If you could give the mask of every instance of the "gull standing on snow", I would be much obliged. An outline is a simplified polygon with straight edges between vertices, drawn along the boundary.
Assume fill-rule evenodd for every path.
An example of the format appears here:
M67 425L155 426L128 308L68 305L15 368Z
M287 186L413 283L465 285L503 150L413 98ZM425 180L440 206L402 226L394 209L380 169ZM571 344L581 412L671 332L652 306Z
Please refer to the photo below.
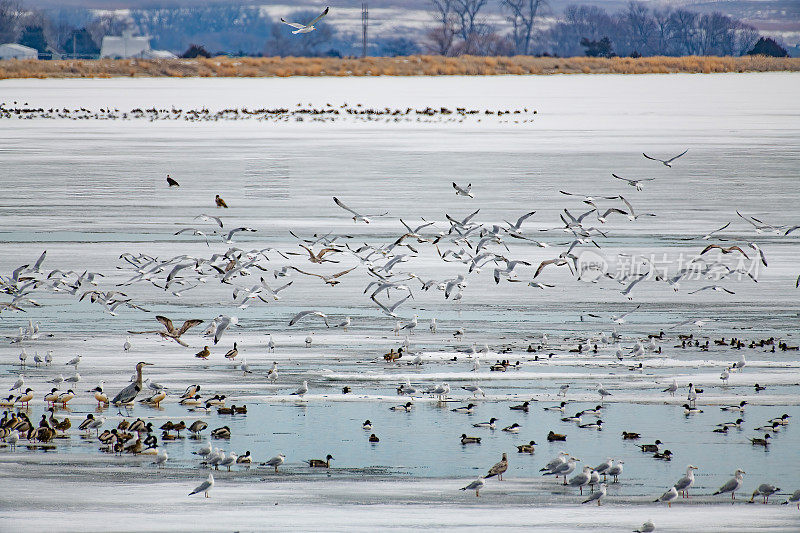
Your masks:
M689 488L693 487L694 481L694 470L699 469L692 465L688 465L685 476L675 483L674 487L677 491L681 492L684 497L687 498L689 497L688 492Z
M308 386L307 381L304 380L302 384L295 392L291 393L291 395L297 395L301 397L306 394L309 390Z
M269 459L264 465L274 467L276 473L278 473L278 467L285 462L285 455L281 453L276 456Z
M722 493L730 492L732 496L732 500L735 500L735 492L740 489L743 483L743 476L746 472L740 469L737 469L734 475L734 477L727 482L717 491L712 495L724 494Z
M297 29L291 33L293 34L306 33L310 33L316 29L314 25L318 21L328 14L330 7L326 7L324 11L319 15L307 24L303 24L292 22L288 22L282 18L279 18L281 22L292 27Z
M606 494L607 490L607 486L605 483L601 483L600 486L599 491L590 495L587 499L581 503L588 503L596 500L599 507L601 504L601 500Z
M654 501L654 503L661 502L668 503L668 507L672 508L671 507L671 502L678 498L678 492L675 486L673 486L667 491Z
M202 483L193 490L189 495L197 494L198 493L203 492L206 498L210 497L209 496L209 492L214 485L214 479L213 474L209 474L208 478Z
M469 490L476 490L476 497L479 497L479 492L485 485L484 478L479 478L468 485L459 489L464 491Z

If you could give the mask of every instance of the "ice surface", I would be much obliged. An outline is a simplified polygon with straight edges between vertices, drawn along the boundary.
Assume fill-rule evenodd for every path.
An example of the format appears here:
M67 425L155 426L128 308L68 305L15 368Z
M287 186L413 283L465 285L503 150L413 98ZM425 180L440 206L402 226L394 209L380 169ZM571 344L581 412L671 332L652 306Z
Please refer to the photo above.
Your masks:
M227 227L251 226L259 232L238 235L234 246L298 249L289 229L302 236L331 231L354 236L351 242L391 242L403 229L399 221L437 220L436 231L447 230L444 213L463 216L480 207L479 222L489 225L536 210L524 229L554 246L542 249L521 241L491 249L533 263L556 256L570 239L556 228L562 208L581 213L580 198L562 196L558 190L594 195L623 194L640 211L659 215L640 220L608 219L609 238L598 240L608 258L623 252L666 260L669 269L682 257L695 257L710 240L684 240L733 222L723 235L728 245L758 242L770 263L750 279L721 281L736 294L688 293L708 282L685 281L677 292L660 282L645 280L626 298L615 283L579 283L564 272L545 270L540 279L557 286L544 290L492 280L491 267L470 276L461 303L446 302L440 291L415 291L415 299L400 309L403 323L416 312L421 322L409 341L424 364L386 364L381 355L404 340L361 292L368 279L360 268L333 288L298 274L280 301L238 309L231 301L232 286L211 281L178 297L144 283L123 288L151 313L123 309L116 318L68 294L36 294L43 307L0 315L0 334L12 335L30 319L42 322L40 340L24 344L29 356L24 378L37 393L28 416L38 421L49 378L73 373L66 360L81 352L79 396L70 403L73 431L53 452L0 448L3 484L15 488L0 495L0 528L78 530L106 527L110 518L143 530L284 530L301 522L304 530L507 527L548 531L632 530L650 517L664 531L793 531L800 525L794 506L729 505L725 496L709 497L739 466L748 472L740 499L760 483L771 481L791 493L800 474L795 451L800 443L800 378L798 353L718 346L680 348L679 333L705 339L775 337L797 346L797 238L753 231L734 210L777 224L798 223L798 74L719 75L219 80L11 80L0 82L0 99L4 104L95 109L149 107L210 108L311 105L435 106L538 110L531 124L487 119L448 123L311 123L1 120L4 197L0 209L0 276L48 251L44 267L104 272L99 288L109 290L130 277L118 255L141 252L165 258L183 253L207 257L230 246L174 233L203 212L222 215ZM162 411L137 405L131 414L156 422L204 418L212 428L228 424L234 437L213 444L241 453L250 448L258 463L282 451L288 460L277 477L264 467L220 473L210 501L185 497L206 474L193 452L201 443L187 439L166 443L170 467L157 472L150 458L110 457L73 429L95 406L86 391L103 379L112 394L125 385L139 360L155 363L144 374L170 387ZM581 508L574 492L538 475L538 469L563 448L593 466L610 455L626 461L625 473L602 507ZM180 320L235 313L242 327L229 330L207 363L192 357L205 343L200 326L184 335L192 350L153 336L131 336L132 351L121 351L127 330L156 329L155 312ZM558 386L569 382L567 414L597 405L597 381L610 390L602 432L581 429L540 408L556 403ZM395 388L407 379L420 388L445 380L454 388L450 399L479 404L473 416L449 411L462 403L416 398L412 413L391 413L387 407L407 401ZM245 417L188 411L175 397L191 382L250 409ZM507 482L488 481L480 500L457 490L495 464L502 452L533 439L539 444L534 456L512 454ZM648 503L681 477L688 462L701 467L693 498L668 509ZM611 347L599 342L616 327L626 354L636 341L663 330L662 353L618 362ZM420 255L402 267L424 278L446 279L465 269L441 262L431 246L420 246ZM767 451L749 444L755 427L785 412L794 417ZM348 332L309 321L289 329L289 317L307 307L354 320ZM673 462L656 461L619 437L622 430L642 432L642 443L660 438L675 455ZM10 385L19 373L19 345L1 344L0 383ZM335 195L365 211L389 210L391 216L357 225L330 200ZM747 399L744 430L712 434L713 425L738 418L718 407ZM681 407L690 381L706 389L697 402L705 412L686 418ZM254 373L245 376L220 356L236 340ZM612 179L610 173L654 178L640 193ZM672 156L687 148L690 152L670 169L641 157L641 152ZM302 461L331 453L335 458L331 472L312 471ZM718 374L744 352L748 365L723 385ZM455 197L450 182L472 182L475 200ZM518 371L490 372L489 365L501 358L522 362ZM464 350L490 344L477 373ZM53 367L31 368L33 353L55 352ZM372 447L360 424L370 417L382 442ZM462 432L483 436L481 446L462 447L457 439ZM714 318L702 328L669 326L691 318ZM301 401L288 394L306 379L312 391ZM476 400L460 387L474 381L487 393ZM501 420L495 432L471 427L494 416ZM531 413L512 412L508 406L533 398ZM617 326L609 318L641 304L641 308ZM548 430L569 434L566 443L546 443ZM585 342L600 344L597 354L570 352ZM674 398L660 391L675 378L682 391ZM232 207L221 214L212 207L217 193ZM277 384L264 377L274 360L280 365ZM181 183L179 191L164 188L167 172ZM104 411L109 428L122 418L114 409ZM499 431L514 421L523 427L517 436ZM302 267L329 274L329 267L296 262ZM261 271L234 283L251 287ZM288 262L271 253L270 270ZM427 331L431 316L439 320L437 335ZM276 353L267 353L268 333L277 343ZM520 268L519 279L530 279L534 268ZM308 332L315 333L311 349L303 346Z

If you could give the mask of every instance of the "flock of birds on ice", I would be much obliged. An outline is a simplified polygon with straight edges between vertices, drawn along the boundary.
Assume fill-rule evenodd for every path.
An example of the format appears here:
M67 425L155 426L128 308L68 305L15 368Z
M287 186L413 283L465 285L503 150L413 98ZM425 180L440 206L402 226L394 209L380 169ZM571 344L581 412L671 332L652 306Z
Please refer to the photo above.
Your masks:
M304 237L296 235L298 249L257 248L248 250L233 246L237 238L259 230L244 226L228 228L221 216L201 213L194 219L200 223L178 230L175 235L198 237L207 244L228 244L228 250L203 257L180 254L165 260L145 253L123 253L116 274L127 277L109 289L101 289L109 273L44 268L46 251L35 262L22 265L0 279L0 291L11 299L0 303L0 312L17 313L41 306L40 296L66 295L95 304L114 317L125 310L150 312L128 292L147 283L176 298L212 282L228 285L238 308L277 301L291 292L292 275L318 278L322 286L336 287L358 268L371 278L363 291L367 304L394 321L393 333L406 335L402 347L383 356L391 363L423 365L423 358L411 350L408 336L421 325L418 315L401 320L402 307L411 302L416 291L440 290L444 299L457 304L465 295L471 276L489 266L494 283L522 283L539 291L554 287L547 275L558 268L581 280L579 251L596 247L612 232L605 225L614 219L630 222L657 214L637 211L631 200L620 195L594 196L560 191L588 210L579 213L564 208L559 226L527 232L525 226L535 211L519 214L500 224L478 222L479 208L464 216L445 215L444 228L436 221L408 222L400 218L401 232L393 241L375 245L349 243L349 236L330 233ZM734 294L733 281L758 283L753 264L769 265L766 254L757 242L730 243L724 233L733 221L697 237L697 257L676 273L658 272L654 265L619 275L605 272L594 280L632 299L636 287L645 281L678 291L683 280L701 280L694 293ZM18 411L6 411L0 421L0 437L12 449L22 440L49 444L70 430L70 418L58 419L55 414L81 393L80 355L65 363L75 374L53 376L43 397L47 409L37 426L28 416L29 404L40 396L26 383L23 368L29 364L26 348L40 337L39 324L31 321L9 339L21 345L19 375L0 405ZM111 429L103 416L88 415L77 427L87 435L94 431L104 450L115 453L151 454L160 467L169 460L164 445L186 430L197 438L209 427L204 421L163 424L160 447L151 421L126 419ZM591 492L581 502L602 504L609 483L617 483L623 475L624 460L610 458L594 466L577 466L580 459L564 451L541 468L543 475L563 478L564 485ZM129 410L136 400L156 407L168 397L164 387L142 375L149 362L138 362L129 385L109 395L102 384L87 391L100 405ZM220 315L212 320L190 319L177 328L169 318L158 315L162 328L128 333L160 336L188 348L182 337L192 328L208 322L205 334L209 341L195 356L206 360L231 326L239 326L236 316ZM622 336L615 331L598 339L604 350L610 348L617 359L638 361L642 355L661 353L664 331L636 341L632 348L622 348ZM463 271L451 279L427 279L406 269L423 246L432 248L443 263L460 264ZM226 406L222 395L201 399L199 385L190 385L177 401L189 408L234 415L246 412L246 407ZM207 444L197 451L209 468L251 465L250 452L239 455ZM338 318L309 308L292 316L287 326L315 324L345 330L353 324L350 316ZM567 247L537 265L529 260L509 257L511 240L546 249ZM697 467L687 464L686 474L655 500L670 505L680 497L688 498ZM561 418L587 430L603 430L602 404ZM753 446L769 447L772 437L790 422L786 413L755 429L765 433L749 438ZM768 232L788 237L800 227L776 225L735 212L756 235ZM506 452L500 461L461 490L474 490L477 497L489 478L502 479L509 466ZM452 391L446 382L423 389L406 381L397 392L411 397L428 393L444 402ZM368 224L389 212L371 213L334 197L332 201L357 223ZM743 485L745 472L738 468L714 495L731 494L732 500ZM684 406L687 417L703 411L695 404L702 391L689 383ZM672 453L658 442L636 446L658 459L670 461ZM744 354L721 370L720 379L724 385L732 372L741 372L747 364ZM764 503L781 488L765 482L753 490L751 500L761 498ZM625 178L612 173L612 178L640 192L652 178ZM491 353L474 345L464 351L477 372L481 356ZM608 317L587 315L620 326L638 308ZM471 184L451 183L457 197L475 198ZM31 361L36 367L55 365L52 352L42 355L36 352ZM670 327L702 328L712 318L696 317ZM713 427L715 433L741 428L742 417ZM260 464L278 470L287 457L280 453ZM215 480L212 474L191 493L209 494ZM312 272L347 259L353 265L330 272ZM572 351L596 353L599 347L588 339ZM502 371L522 363L499 359L490 369ZM749 347L776 347L775 339L750 340ZM308 461L310 467L329 467L332 455ZM703 348L691 334L676 337L681 344ZM746 345L740 338L715 342L738 350ZM224 426L211 430L212 438L230 437L230 428ZM743 414L747 401L722 408L732 414ZM670 167L689 150L668 159L646 158ZM480 443L481 437L463 433L460 445ZM271 383L278 380L277 362L264 374ZM596 390L601 402L614 394L598 383ZM368 420L361 427L370 433L369 442L380 442ZM674 380L663 392L673 395L684 392ZM213 205L223 212L229 204L217 193ZM306 380L292 394L301 398L310 391ZM461 387L476 397L484 392L477 384ZM234 362L239 354L236 343L223 356ZM570 237L565 244L546 238L555 232ZM535 441L517 447L520 453L534 453ZM472 426L495 430L496 418ZM236 367L246 374L254 372L245 359ZM167 175L167 187L180 190L180 182ZM568 401L545 409L565 413ZM391 409L406 412L414 408L412 401ZM566 436L549 431L548 441L566 440ZM783 503L800 503L799 489ZM453 411L471 413L476 404L470 403ZM776 346L782 351L798 349L780 340ZM637 440L640 434L625 431L622 439ZM464 338L464 327L451 332L454 339ZM267 266L271 259L286 263L277 269ZM433 334L438 330L435 316L427 326ZM512 424L501 431L519 432L519 424ZM529 411L529 401L510 409ZM259 281L245 284L246 276L258 275ZM654 525L648 521L639 531L653 531ZM276 346L270 335L266 348L273 352ZM566 397L569 384L557 393ZM305 345L315 342L310 332ZM123 347L131 350L130 336Z

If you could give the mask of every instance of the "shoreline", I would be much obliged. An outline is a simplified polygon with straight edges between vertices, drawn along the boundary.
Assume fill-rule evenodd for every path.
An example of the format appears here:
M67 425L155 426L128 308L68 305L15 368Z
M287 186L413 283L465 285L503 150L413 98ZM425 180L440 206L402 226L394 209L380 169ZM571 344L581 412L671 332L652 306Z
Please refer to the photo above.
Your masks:
M800 71L800 58L776 58L761 56L724 57L702 56L622 58L603 58L583 57L561 58L524 56L504 57L462 56L456 57L429 56L337 58L269 57L257 58L225 57L155 60L128 59L66 60L43 61L35 60L0 60L0 79L46 78L192 77L252 78L305 76L316 77L409 76L487 76L510 75L595 74L619 74L726 73Z

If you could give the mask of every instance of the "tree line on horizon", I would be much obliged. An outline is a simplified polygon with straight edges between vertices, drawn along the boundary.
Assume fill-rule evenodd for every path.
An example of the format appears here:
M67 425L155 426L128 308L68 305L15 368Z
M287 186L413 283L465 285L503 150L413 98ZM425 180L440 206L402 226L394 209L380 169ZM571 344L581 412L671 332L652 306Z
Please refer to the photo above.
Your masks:
M370 41L369 56L403 56L423 53L450 56L470 55L487 56L531 55L563 57L582 56L615 57L707 55L736 56L751 53L779 56L789 55L779 42L761 36L755 28L721 13L697 13L681 8L650 8L636 0L614 13L593 5L569 5L555 21L548 13L545 0L495 0L507 24L501 28L489 22L485 12L490 0L428 0L432 20L426 30L400 37L376 37ZM299 36L291 34L285 25L271 19L255 6L215 5L191 8L130 9L124 16L114 13L97 14L84 9L29 10L18 0L0 0L0 43L18 43L38 50L41 58L55 57L98 58L103 35L121 35L123 31L152 36L151 48L169 50L187 57L219 55L246 56L346 57L357 55L361 48L360 36L338 30L330 23L319 24L317 31ZM294 20L310 20L318 13L300 9L289 16Z

